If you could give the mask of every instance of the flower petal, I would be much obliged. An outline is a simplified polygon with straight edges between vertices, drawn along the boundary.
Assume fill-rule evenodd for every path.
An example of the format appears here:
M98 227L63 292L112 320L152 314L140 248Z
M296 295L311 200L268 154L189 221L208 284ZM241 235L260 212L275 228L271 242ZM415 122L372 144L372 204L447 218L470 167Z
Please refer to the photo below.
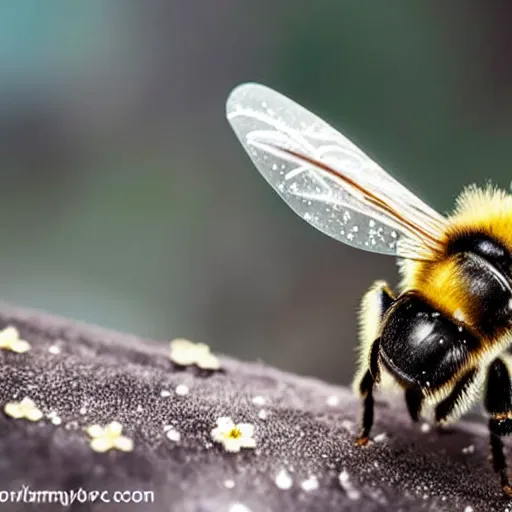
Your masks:
M114 437L116 437L120 436L123 430L122 424L117 421L113 421L105 427L105 431L106 435Z
M214 355L209 353L200 357L197 361L197 366L202 369L213 370L218 370L221 366L219 359Z
M31 399L27 397L26 397L20 402L20 406L23 408L27 408L28 409L36 407L35 402Z
M113 444L116 449L123 451L128 452L133 450L133 446L134 446L133 440L125 436L120 436L113 440Z
M105 435L105 429L101 426L97 424L87 427L86 431L90 437L95 438L101 437Z
M211 434L212 439L217 442L223 442L223 441L227 434L225 430L221 428L217 427L217 428L212 429Z
M112 445L111 440L105 437L99 437L91 440L90 445L93 450L99 453L103 453L107 451L112 448Z
M15 340L10 344L10 348L13 352L20 353L24 353L30 350L31 346L27 341L23 340Z
M5 404L4 408L4 412L9 416L13 418L18 419L23 417L23 413L20 407L19 403L13 402Z
M256 446L256 441L253 437L245 438L241 437L239 441L240 441L240 446L244 448L255 448Z
M225 429L227 430L231 430L235 425L233 421L230 417L219 417L217 420L217 424L219 428Z
M241 447L240 440L240 438L236 439L232 438L225 438L223 442L224 447L226 451L231 452L239 452Z
M43 417L43 413L37 408L35 407L31 409L27 411L26 410L25 417L30 421L36 422L38 421Z
M237 429L238 428L242 435L242 437L252 437L254 434L254 425L247 423L239 423L241 424L237 424Z

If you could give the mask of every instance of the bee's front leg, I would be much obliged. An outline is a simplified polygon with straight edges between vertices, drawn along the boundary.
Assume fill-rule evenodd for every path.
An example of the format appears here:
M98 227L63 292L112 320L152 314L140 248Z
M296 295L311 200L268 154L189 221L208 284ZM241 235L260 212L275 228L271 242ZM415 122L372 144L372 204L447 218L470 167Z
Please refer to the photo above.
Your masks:
M363 409L360 433L355 442L360 446L365 445L368 441L373 421L374 403L373 392L374 386L379 380L379 366L378 362L380 341L379 334L383 316L394 300L392 293L385 282L377 281L363 297L361 309L360 341L360 356L359 369L354 380L354 390L362 399L362 405Z
M363 404L362 423L360 433L356 439L355 444L359 446L363 446L367 444L373 423L374 413L374 406L373 389L375 384L379 379L378 354L380 343L380 338L377 338L374 342L371 349L370 363L370 367L365 373L359 385L359 392L363 400Z
M506 495L512 498L512 487L509 478L502 437L512 433L512 388L509 367L506 363L509 356L504 355L494 360L489 367L485 387L484 405L490 415L489 422L491 457L494 471L499 475L502 488Z

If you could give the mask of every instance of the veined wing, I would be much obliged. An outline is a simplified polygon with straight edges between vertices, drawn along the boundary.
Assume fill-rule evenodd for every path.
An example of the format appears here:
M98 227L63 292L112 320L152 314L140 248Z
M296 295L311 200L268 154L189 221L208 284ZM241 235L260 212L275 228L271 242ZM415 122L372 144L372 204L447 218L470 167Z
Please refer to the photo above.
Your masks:
M348 139L317 116L274 90L256 83L246 83L234 89L227 100L226 115L234 130L258 170L292 209L306 221L324 233L349 245L370 251L415 259L430 259L434 253L440 251L446 220L393 178Z

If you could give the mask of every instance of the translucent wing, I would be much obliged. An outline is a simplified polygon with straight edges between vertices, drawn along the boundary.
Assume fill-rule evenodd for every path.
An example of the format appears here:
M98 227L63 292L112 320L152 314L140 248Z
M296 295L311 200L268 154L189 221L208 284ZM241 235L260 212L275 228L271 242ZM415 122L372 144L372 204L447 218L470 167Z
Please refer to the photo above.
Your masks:
M394 179L344 136L315 115L279 93L259 84L247 83L234 88L227 101L226 110L227 117L240 141L263 176L292 209L306 221L324 233L349 245L370 251L416 259L431 259L432 254L440 250L446 220Z

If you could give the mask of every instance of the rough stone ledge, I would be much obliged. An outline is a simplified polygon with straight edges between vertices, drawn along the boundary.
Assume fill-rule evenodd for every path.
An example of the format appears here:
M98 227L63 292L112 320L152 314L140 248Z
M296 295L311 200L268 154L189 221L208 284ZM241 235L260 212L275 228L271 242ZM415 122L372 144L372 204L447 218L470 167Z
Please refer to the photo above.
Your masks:
M487 439L485 427L477 423L462 423L443 435L411 424L401 404L378 403L373 442L364 449L352 446L359 405L348 390L312 379L296 376L260 364L244 363L222 356L223 371L209 372L175 366L169 359L165 345L36 312L2 305L0 309L0 328L14 324L33 348L23 355L0 350L0 491L18 490L25 486L39 490L154 490L153 504L74 504L67 510L120 511L234 512L251 511L393 511L430 510L455 512L511 510L487 461ZM234 454L225 452L221 445L212 442L210 432L219 416L231 416L235 421L255 424L256 449L246 449ZM84 427L97 423L104 424L117 419L135 443L133 452L110 451L102 454L92 451ZM4 403L29 396L46 415L37 423L9 417L3 412ZM58 510L59 506L1 503L0 510ZM274 480L284 468L294 480L290 489L282 490ZM180 434L179 442L172 441L163 434L165 425L172 425ZM304 490L300 484L313 475L318 479L318 489ZM190 392L181 396L174 392L179 383L188 386ZM63 422L55 426L47 415L53 411ZM264 405L254 404L254 396L264 397ZM60 353L49 351L49 346L59 346ZM234 487L224 485L226 480L234 481Z

